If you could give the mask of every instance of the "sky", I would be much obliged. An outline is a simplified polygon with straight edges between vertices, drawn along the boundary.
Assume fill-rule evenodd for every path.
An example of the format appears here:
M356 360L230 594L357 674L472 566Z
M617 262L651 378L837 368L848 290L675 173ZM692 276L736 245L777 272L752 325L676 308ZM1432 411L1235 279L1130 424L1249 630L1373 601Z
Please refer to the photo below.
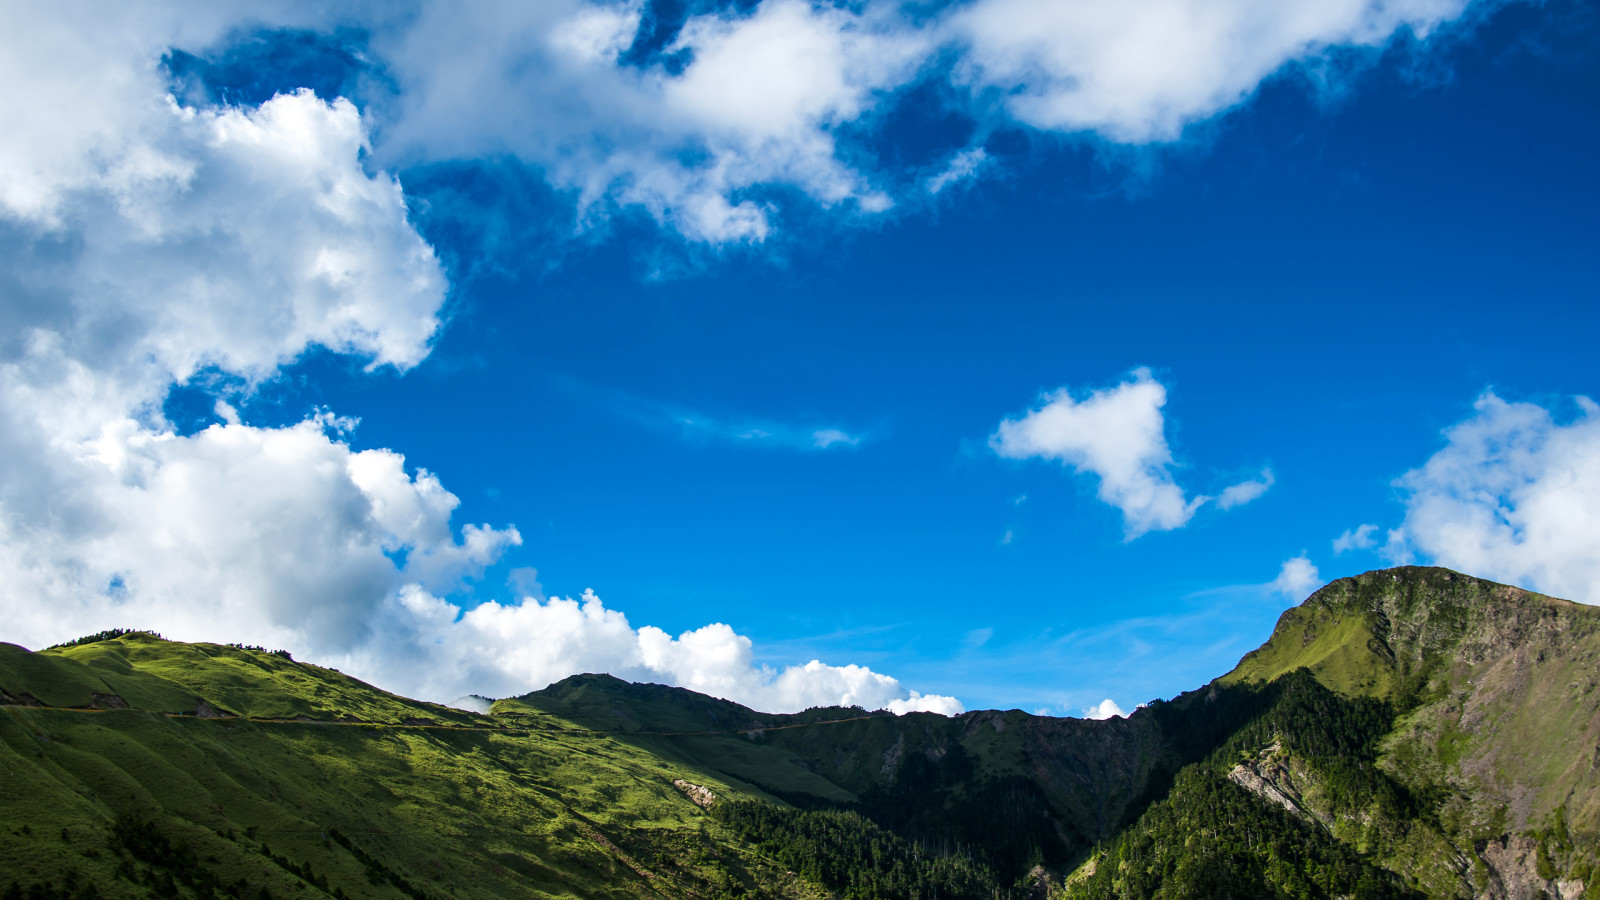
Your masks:
M1600 317L1600 11L1578 2L1144 0L488 2L419 3L167 3L136 8L72 2L0 7L0 403L0 639L36 649L110 627L278 648L423 700L514 696L586 670L687 687L776 712L836 704L948 714L986 707L1101 718L1205 684L1267 638L1278 616L1329 580L1395 564L1433 564L1591 604L1600 597L1600 412L1595 349Z

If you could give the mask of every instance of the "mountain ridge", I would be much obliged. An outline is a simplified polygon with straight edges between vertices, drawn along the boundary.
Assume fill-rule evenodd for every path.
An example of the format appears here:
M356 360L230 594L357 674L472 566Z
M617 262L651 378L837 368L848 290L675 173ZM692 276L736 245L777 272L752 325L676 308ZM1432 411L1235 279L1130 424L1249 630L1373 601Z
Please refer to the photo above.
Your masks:
M680 688L582 674L494 705L489 716L408 700L330 670L255 648L169 642L138 632L37 653L0 644L1 809L12 819L68 835L44 854L36 835L0 828L0 857L26 880L52 874L115 892L178 876L128 849L139 828L188 847L234 896L311 892L348 896L918 896L930 890L963 896L1169 897L1230 883L1245 896L1597 897L1600 865L1600 610L1440 569L1407 566L1336 580L1282 615L1270 639L1210 684L1104 722L986 709L949 717L832 707L772 715ZM465 860L494 872L479 890L463 887ZM265 843L267 823L289 821L291 836ZM169 896L211 896L179 878Z

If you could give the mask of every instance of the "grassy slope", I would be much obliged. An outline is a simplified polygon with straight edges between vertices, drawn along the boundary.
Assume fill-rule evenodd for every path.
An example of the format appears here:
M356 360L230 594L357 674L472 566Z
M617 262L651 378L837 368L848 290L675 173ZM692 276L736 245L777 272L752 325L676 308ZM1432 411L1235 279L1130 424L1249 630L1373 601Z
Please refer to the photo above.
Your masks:
M71 661L102 682L108 692L123 696L131 707L174 713L194 713L201 698L219 711L255 718L352 719L393 724L410 720L448 724L471 724L475 718L469 713L393 695L334 670L294 661L278 654L209 643L186 644L166 641L149 634L135 632L112 640L32 654L38 660L55 661L59 670L74 669L61 664ZM57 706L79 706L83 703L52 703ZM4 659L17 654L0 653L0 667Z
M451 728L393 725L407 719L444 718L441 708L393 697L327 670L301 667L265 654L128 636L114 641L28 657L10 646L0 653L0 688L62 705L109 685L126 698L152 696L169 708L188 691L231 709L272 716L309 715L324 722L272 722L168 716L160 708L90 712L8 706L0 714L0 855L9 878L40 882L73 870L115 896L129 887L114 876L121 857L110 851L112 823L120 816L139 815L189 847L227 884L243 879L252 898L263 885L278 897L322 894L266 854L305 866L350 897L401 897L396 884L373 885L361 860L325 835L335 828L413 889L435 896L719 896L719 884L737 882L781 896L806 894L806 887L740 848L700 837L717 826L670 783L681 777L736 797L733 787L688 765L669 763L607 736L500 727L486 717ZM328 724L354 716L387 724ZM661 851L694 843L696 853Z

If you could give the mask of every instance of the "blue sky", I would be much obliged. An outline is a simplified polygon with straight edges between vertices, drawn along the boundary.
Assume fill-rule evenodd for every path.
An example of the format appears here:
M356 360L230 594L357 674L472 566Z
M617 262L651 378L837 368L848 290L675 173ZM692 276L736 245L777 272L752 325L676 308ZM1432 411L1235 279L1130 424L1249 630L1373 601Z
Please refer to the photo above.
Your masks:
M1278 614L1326 580L1399 562L1437 563L1587 602L1600 602L1600 415L1594 413L1600 189L1589 150L1600 135L1600 16L1577 3L1322 3L1293 14L1170 0L1154 29L1115 4L611 4L573 2L526 14L485 4L464 23L425 3L400 12L184 9L62 37L78 10L12 13L7 63L39 96L5 101L0 236L9 249L4 404L14 465L0 487L12 640L34 647L106 626L153 627L173 637L270 643L429 699L517 693L579 670L677 683L773 709L842 701L902 709L1014 707L1078 716L1108 697L1120 708L1201 685L1266 638Z

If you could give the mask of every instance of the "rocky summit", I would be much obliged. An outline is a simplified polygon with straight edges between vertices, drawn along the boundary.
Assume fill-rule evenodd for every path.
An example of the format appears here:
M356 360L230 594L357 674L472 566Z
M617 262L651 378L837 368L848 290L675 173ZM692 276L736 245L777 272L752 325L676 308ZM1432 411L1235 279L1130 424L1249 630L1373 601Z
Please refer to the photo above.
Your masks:
M169 642L146 632L105 633L39 652L0 643L0 889L7 897L316 898L622 897L927 898L1600 898L1600 610L1435 568L1401 567L1334 581L1282 616L1270 640L1212 683L1123 717L1098 722L987 710L950 717L832 708L773 715L680 689L583 674L473 713L398 697L341 674L261 648Z

